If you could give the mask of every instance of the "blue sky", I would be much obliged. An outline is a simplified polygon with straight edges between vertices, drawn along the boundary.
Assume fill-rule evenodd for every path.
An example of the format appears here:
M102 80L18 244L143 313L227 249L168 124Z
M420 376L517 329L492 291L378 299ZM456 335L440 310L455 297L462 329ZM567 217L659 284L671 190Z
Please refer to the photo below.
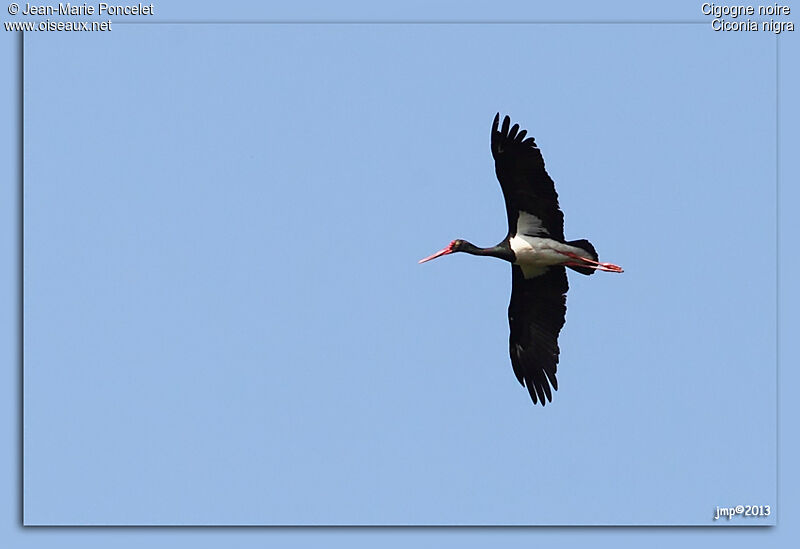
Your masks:
M39 35L26 40L26 372L26 518L32 523L249 523L709 524L715 505L775 500L774 105L774 37L718 36L696 26L261 26L123 27L107 37ZM503 237L504 214L488 151L488 126L496 109L511 114L536 137L560 192L568 238L591 237L603 258L626 266L625 276L572 277L559 380L554 406L534 409L514 379L505 352L508 266L461 256L419 267L415 261L459 235L486 246ZM708 260L724 261L728 268L710 268Z

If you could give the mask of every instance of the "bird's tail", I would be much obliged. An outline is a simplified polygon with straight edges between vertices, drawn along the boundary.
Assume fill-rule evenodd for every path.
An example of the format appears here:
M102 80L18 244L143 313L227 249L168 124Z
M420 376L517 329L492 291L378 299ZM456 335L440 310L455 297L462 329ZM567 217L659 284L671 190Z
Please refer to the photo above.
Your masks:
M566 242L567 244L584 250L589 258L596 262L598 261L598 256L593 245L586 239L577 240ZM570 265L569 267L575 271L585 275L591 275L597 270L592 267L583 267Z

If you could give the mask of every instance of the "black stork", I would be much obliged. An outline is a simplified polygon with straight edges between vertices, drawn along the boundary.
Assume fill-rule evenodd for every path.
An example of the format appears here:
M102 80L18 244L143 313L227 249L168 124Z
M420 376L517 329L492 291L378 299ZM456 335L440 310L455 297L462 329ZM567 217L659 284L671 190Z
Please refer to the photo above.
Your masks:
M495 171L504 196L508 220L508 235L496 246L482 249L462 239L454 240L444 249L418 262L422 263L451 253L462 252L474 255L495 257L512 263L512 290L508 313L510 332L510 356L513 370L519 382L527 389L534 404L552 402L552 391L558 388L556 374L559 355L558 336L565 322L567 285L566 267L585 275L591 275L597 270L622 274L623 268L610 263L601 263L592 244L586 239L566 241L564 237L563 218L553 180L546 172L543 157L532 136L526 139L527 133L505 115L501 128L499 112L494 118L491 135L491 148L495 163Z

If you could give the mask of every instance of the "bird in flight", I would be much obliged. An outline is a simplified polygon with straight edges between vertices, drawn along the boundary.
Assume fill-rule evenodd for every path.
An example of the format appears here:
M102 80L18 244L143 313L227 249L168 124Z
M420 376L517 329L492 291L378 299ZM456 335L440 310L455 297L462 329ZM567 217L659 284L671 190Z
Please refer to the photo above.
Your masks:
M586 239L566 241L564 237L563 218L553 180L546 172L543 157L533 137L526 137L527 133L505 115L501 127L499 112L494 118L491 135L491 149L495 164L495 169L504 197L508 220L508 235L497 246L480 248L465 240L455 239L445 248L419 261L423 263L442 256L458 252L499 258L512 264L512 290L508 313L510 330L509 347L512 366L517 379L527 390L534 404L552 402L552 392L558 389L556 374L559 357L558 337L565 321L568 285L566 267L585 275L591 275L597 270L622 274L623 268L610 263L601 263L592 244Z

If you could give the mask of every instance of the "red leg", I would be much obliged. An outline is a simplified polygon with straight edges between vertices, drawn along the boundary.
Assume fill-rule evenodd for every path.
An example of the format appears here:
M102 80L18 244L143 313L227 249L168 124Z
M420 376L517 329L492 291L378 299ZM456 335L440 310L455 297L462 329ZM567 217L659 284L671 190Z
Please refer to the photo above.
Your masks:
M563 264L567 266L590 268L603 271L620 273L624 272L622 268L612 263L601 263L585 257L579 256L570 252L559 251L561 254L579 261L577 262L568 262Z

